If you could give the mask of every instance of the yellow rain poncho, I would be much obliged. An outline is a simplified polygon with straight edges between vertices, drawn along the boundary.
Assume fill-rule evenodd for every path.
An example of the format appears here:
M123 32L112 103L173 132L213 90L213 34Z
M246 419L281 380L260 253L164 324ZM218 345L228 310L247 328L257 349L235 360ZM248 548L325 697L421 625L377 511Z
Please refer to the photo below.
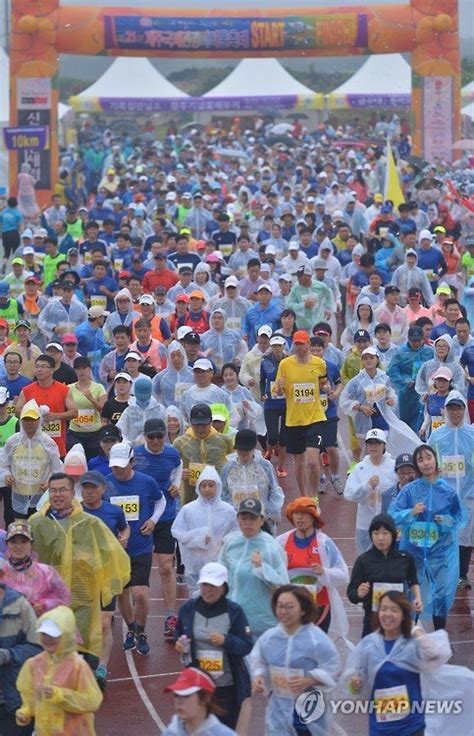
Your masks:
M101 520L83 511L78 501L74 499L72 512L69 517L59 520L47 516L51 504L47 503L29 519L34 539L33 548L38 555L40 561L56 568L72 593L71 607L75 614L79 631L83 640L78 649L100 657L102 641L100 606L109 604L114 596L121 593L130 577L130 558L115 537Z
M219 433L212 427L206 439L198 439L192 427L174 441L173 445L180 453L184 468L190 470L187 479L183 481L182 502L184 504L196 499L196 484L205 465L212 465L220 474L227 461L227 454L231 453L233 448L233 439L228 435Z
M54 622L62 632L57 650L54 654L44 652L27 660L20 671L17 681L17 687L22 700L22 706L16 713L28 719L35 719L35 736L95 736L93 713L100 707L103 698L92 671L83 658L77 653L75 640L76 622L73 612L65 606L59 606L44 614L39 620L38 624L47 619ZM48 698L39 696L42 687L53 687L52 696Z

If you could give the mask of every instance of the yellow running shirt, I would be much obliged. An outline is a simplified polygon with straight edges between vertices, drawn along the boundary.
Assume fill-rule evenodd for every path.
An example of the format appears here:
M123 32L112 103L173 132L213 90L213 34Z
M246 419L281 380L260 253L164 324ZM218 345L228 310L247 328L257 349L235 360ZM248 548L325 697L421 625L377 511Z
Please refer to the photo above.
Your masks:
M326 417L321 405L320 399L319 380L327 375L326 362L317 356L310 356L307 363L301 363L297 361L296 356L291 356L280 361L276 379L284 378L285 382L286 412L286 418L285 422L287 426L307 426L315 422L325 421Z

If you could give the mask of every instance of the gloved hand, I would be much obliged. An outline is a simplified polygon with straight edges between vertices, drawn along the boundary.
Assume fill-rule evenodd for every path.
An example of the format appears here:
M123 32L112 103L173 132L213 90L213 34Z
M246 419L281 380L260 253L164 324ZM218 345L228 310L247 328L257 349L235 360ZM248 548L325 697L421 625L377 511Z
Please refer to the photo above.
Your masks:
M4 665L9 663L10 661L10 653L8 649L0 648L0 665Z

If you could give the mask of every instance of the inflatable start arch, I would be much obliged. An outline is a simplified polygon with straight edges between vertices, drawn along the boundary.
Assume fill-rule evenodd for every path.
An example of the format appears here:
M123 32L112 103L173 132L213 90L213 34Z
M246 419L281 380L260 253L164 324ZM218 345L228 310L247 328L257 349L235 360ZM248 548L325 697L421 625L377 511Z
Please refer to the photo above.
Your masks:
M10 125L28 130L19 131L10 147L10 182L12 191L16 189L17 175L23 162L27 161L37 182L38 201L43 204L49 201L57 173L58 161L57 138L58 66L59 53L87 55L238 58L261 56L339 56L411 52L413 79L412 104L414 139L414 152L430 160L438 157L449 161L452 157L452 145L460 136L460 67L457 0L411 0L406 4L363 7L260 9L240 11L201 10L180 12L164 8L100 8L92 6L60 6L59 0L12 0L12 21L10 67Z

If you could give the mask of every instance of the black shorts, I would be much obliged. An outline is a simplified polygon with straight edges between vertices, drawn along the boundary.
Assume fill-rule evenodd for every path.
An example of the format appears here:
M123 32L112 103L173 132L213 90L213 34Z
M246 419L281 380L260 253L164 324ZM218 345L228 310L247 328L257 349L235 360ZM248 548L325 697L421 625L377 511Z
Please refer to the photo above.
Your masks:
M322 447L325 449L334 448L338 447L337 435L338 423L338 419L337 417L331 418L322 423L323 427L322 436Z
M287 452L291 454L303 454L307 448L321 449L323 442L323 433L326 422L317 422L304 426L293 426L287 427Z
M155 526L153 535L154 541L154 551L159 554L175 555L176 541L171 534L171 527L173 523L173 519L169 521L159 522Z
M12 253L20 246L20 235L18 230L12 230L2 233L2 239L4 254L4 258L9 258Z
M129 587L142 586L149 587L149 582L152 564L152 553L149 553L130 558L131 566L131 577L129 582L125 587Z
M101 605L101 611L106 612L115 612L116 608L116 596L114 596L111 602L106 606Z

